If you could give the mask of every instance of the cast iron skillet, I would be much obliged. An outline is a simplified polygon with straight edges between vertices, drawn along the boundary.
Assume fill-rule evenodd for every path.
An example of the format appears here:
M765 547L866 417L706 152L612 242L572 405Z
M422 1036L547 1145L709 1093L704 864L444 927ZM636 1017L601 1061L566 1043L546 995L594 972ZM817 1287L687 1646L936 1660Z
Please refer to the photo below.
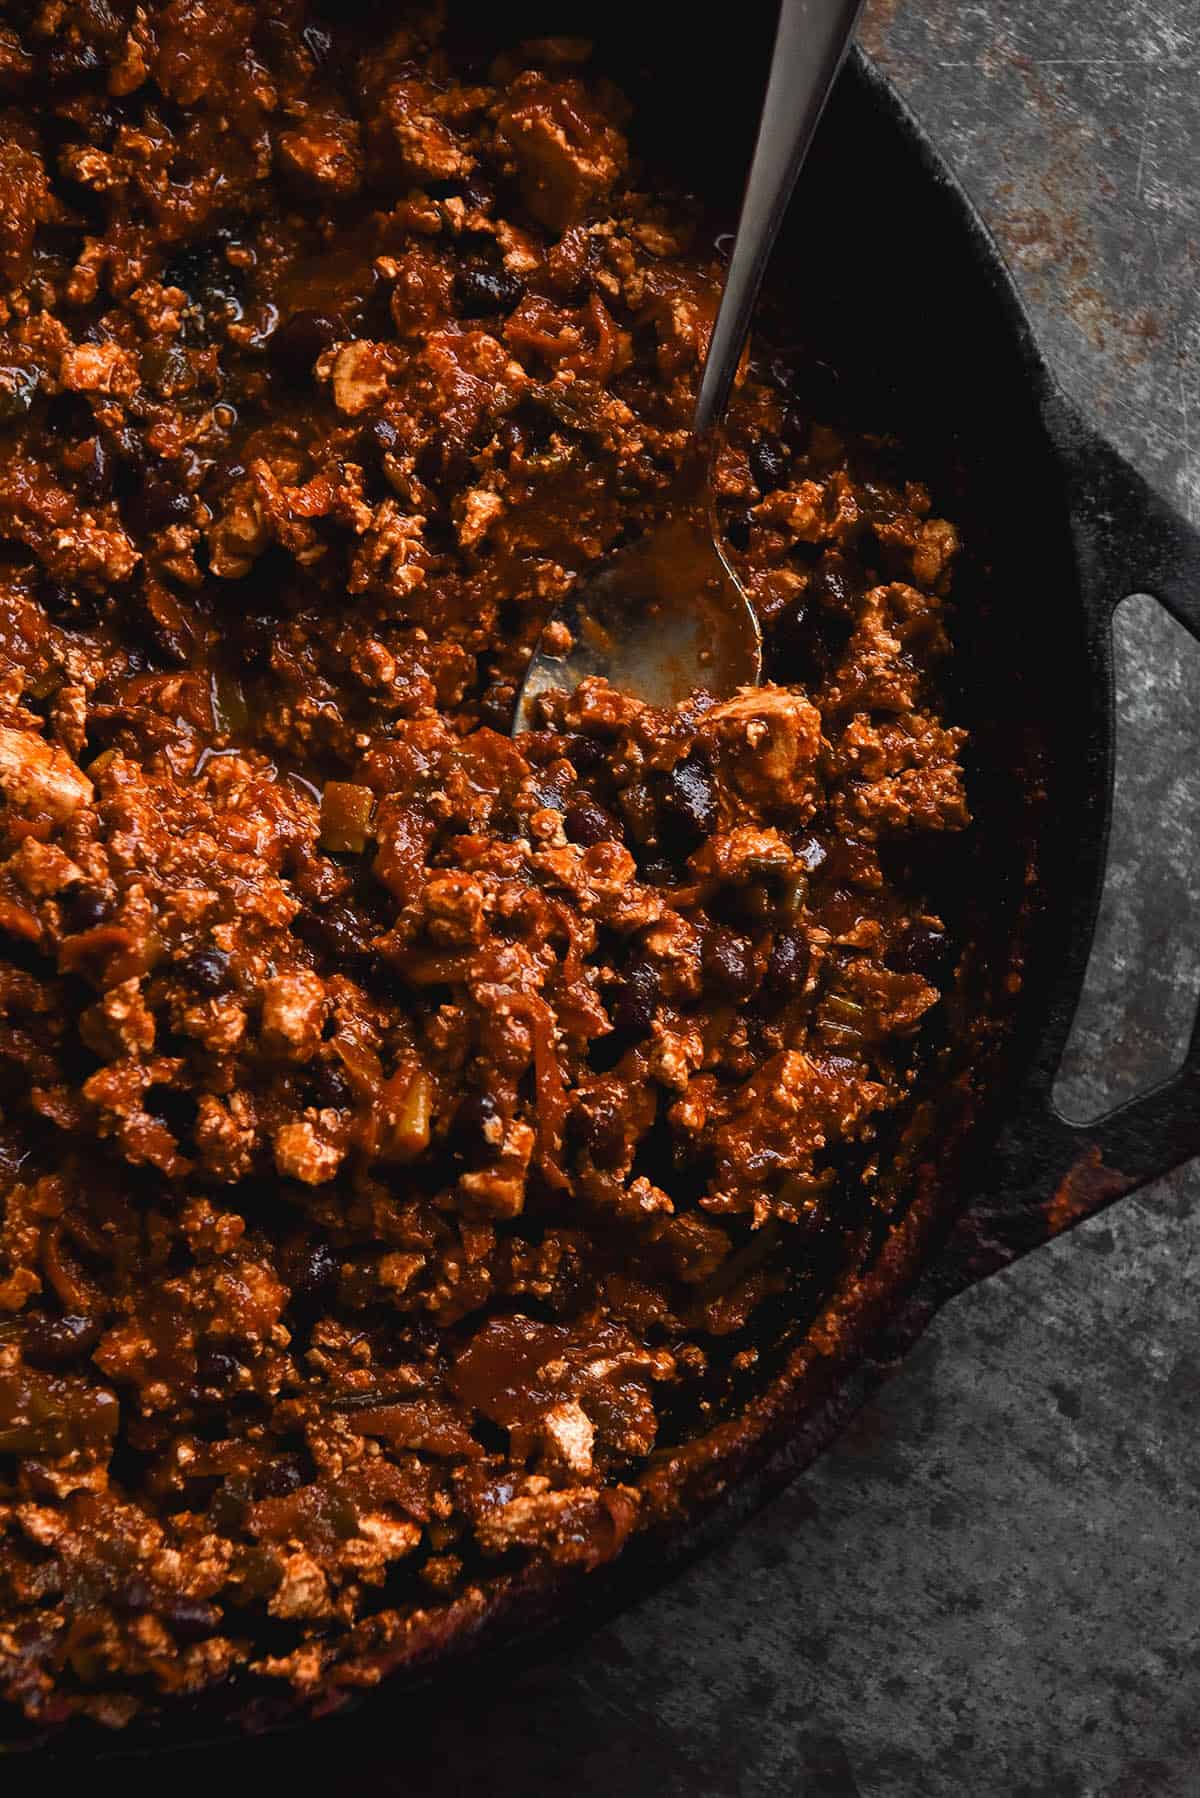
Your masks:
M545 1653L552 1628L575 1632L637 1596L744 1516L825 1446L949 1296L1200 1150L1200 1031L1171 1081L1082 1130L1055 1112L1050 1092L1082 984L1103 877L1113 755L1111 612L1125 594L1148 591L1200 638L1200 539L1081 418L1052 379L992 239L900 100L865 57L856 53L839 83L784 231L772 280L779 315L802 350L797 383L816 413L902 434L909 469L933 472L938 500L961 525L971 551L956 589L956 685L946 709L973 731L969 784L976 825L963 849L947 848L924 870L957 931L974 942L914 1111L853 1239L853 1247L786 1330L773 1322L756 1388L732 1392L726 1420L705 1442L664 1457L652 1475L648 1506L656 1521L609 1569L567 1582L535 1569L512 1584L487 1618L453 1616L413 1638L402 1672L424 1678L453 1660L460 1681L515 1641ZM636 145L652 166L703 196L717 221L732 219L755 122L774 14L768 5L741 21L737 37L686 26L675 9L550 1L495 9L460 5L452 15L496 44L547 31L589 34L637 108ZM239 1689L125 1734L118 1750L179 1744L279 1719L270 1699ZM310 1710L339 1701L333 1692L317 1695Z

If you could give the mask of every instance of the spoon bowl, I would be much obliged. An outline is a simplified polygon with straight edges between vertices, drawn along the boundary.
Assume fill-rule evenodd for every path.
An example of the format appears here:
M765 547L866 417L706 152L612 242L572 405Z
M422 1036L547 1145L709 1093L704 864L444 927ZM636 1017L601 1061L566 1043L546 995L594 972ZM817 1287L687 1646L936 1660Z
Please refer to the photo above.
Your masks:
M549 690L573 691L583 680L601 676L615 688L657 706L670 706L701 688L720 698L761 680L762 644L758 619L720 545L715 525L707 458L696 456L675 486L663 516L643 536L608 559L593 577L578 584L561 604L539 639L518 696L514 729L517 733L538 727L538 700Z

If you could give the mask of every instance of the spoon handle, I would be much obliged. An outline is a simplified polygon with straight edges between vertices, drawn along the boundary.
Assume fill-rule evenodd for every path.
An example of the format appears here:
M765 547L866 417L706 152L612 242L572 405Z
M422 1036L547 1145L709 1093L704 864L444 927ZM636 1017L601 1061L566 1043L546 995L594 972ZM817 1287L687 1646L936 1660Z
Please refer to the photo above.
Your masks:
M723 418L769 256L803 162L862 9L863 0L783 0L756 145L722 295L698 395L693 429L700 438Z

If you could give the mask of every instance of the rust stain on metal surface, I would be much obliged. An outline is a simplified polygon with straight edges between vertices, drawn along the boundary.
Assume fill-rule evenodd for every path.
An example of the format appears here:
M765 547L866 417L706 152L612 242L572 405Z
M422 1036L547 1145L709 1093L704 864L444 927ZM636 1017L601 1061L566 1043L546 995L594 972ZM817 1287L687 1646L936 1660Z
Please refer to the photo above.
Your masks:
M1000 54L1022 82L1033 126L1045 139L1045 150L1037 158L1032 205L1003 207L993 222L1008 252L1029 279L1027 289L1040 304L1062 307L1096 350L1110 350L1125 369L1132 371L1145 363L1166 333L1163 320L1147 305L1126 312L1104 286L1104 259L1085 209L1094 203L1110 219L1117 203L1137 205L1141 199L1141 163L1134 180L1134 192L1124 192L1102 168L1095 142L1100 120L1090 129L1066 79L1031 56L1002 48ZM1111 146L1120 142L1126 131L1121 123L1110 123L1103 133ZM1152 116L1147 86L1142 121L1143 147ZM1026 176L1022 184L1027 195L1031 185Z
M1111 185L1101 173L1078 112L1070 109L1068 88L1060 76L1052 76L1027 54L1000 51L1023 85L1034 128L1045 137L1048 154L1039 157L1034 181L1006 181L996 191L1000 204L993 221L1004 247L1025 278L1026 291L1041 304L1061 306L1096 350L1112 349L1127 369L1142 363L1163 329L1157 318L1144 307L1130 317L1117 308L1097 281L1102 258L1085 208L1097 196L1111 205Z
M865 13L859 28L859 40L874 60L886 62L889 54L889 33L897 25L904 0L872 0Z
M1103 280L1104 257L1088 214L1093 204L1109 215L1122 195L1100 165L1093 134L1060 70L1017 48L1001 33L972 54L973 35L963 27L961 49L957 40L958 27L951 23L943 48L947 71L966 66L951 60L963 51L997 94L996 105L1007 111L1013 108L1013 88L1024 100L1025 123L1010 147L999 145L1002 177L991 188L988 218L1028 297L1039 307L1066 315L1094 351L1110 353L1130 372L1149 361L1167 328L1156 313L1145 305L1127 312L1115 303ZM903 0L873 0L864 16L858 37L869 54L892 74L901 74L905 62ZM1120 127L1113 125L1109 135L1120 136Z
M1105 1165L1099 1149L1093 1147L1073 1164L1045 1205L1045 1215L1049 1234L1052 1238L1081 1221L1099 1207L1129 1190L1130 1182L1127 1176Z

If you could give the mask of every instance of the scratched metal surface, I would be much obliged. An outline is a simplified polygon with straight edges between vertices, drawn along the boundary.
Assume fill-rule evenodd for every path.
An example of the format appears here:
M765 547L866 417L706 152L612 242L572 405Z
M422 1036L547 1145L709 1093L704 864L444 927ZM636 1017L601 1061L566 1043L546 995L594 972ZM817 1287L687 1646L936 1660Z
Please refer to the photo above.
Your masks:
M269 1781L295 1791L526 1795L563 1791L579 1798L1103 1798L1194 1798L1200 1787L1200 1178L1194 1167L1127 1202L950 1306L903 1370L827 1457L724 1550L556 1665L523 1675L484 1707L476 1698L397 1708L391 1752L343 1727L212 1763L204 1756L122 1779L129 1790L253 1790ZM1185 0L876 0L865 30L870 47L914 103L999 234L1063 382L1141 470L1196 520L1200 510L1200 4ZM1084 1114L1167 1069L1200 977L1200 860L1190 827L1200 816L1200 672L1161 613L1132 607L1122 623L1125 741L1115 883L1083 1036L1064 1073L1063 1097Z

